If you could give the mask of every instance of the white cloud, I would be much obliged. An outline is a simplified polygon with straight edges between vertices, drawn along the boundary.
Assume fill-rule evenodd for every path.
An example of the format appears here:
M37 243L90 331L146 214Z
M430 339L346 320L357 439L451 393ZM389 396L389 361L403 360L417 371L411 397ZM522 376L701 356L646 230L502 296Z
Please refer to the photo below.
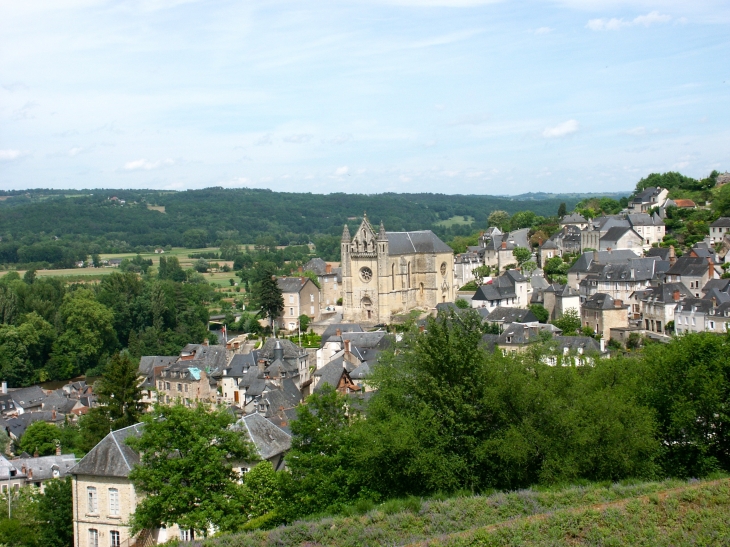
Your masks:
M335 176L343 176L349 173L349 169L347 166L337 168L334 172Z
M543 26L545 27L540 27L533 31L535 35L547 34L553 31L554 29L549 27Z
M542 136L546 138L550 138L563 137L573 133L577 132L579 128L579 124L576 120L572 119L552 127L548 127L544 129Z
M8 149L4 150L0 150L0 161L11 161L19 158L26 154L20 150Z
M151 170L170 165L174 164L173 160L168 158L163 160L154 161L149 161L146 159L140 159L127 162L124 166L124 169L129 171L138 170Z
M380 3L414 7L449 7L453 8L474 7L501 2L503 0L380 0Z
M334 137L331 141L334 144L343 144L353 140L353 135L351 134L343 133Z
M682 162L675 163L672 167L675 169L682 169L690 165L690 162L688 161L680 161Z
M78 154L83 151L83 148L81 147L73 147L68 151L68 155L72 157L77 155Z
M289 143L300 144L308 143L314 136L310 134L295 134L293 135L289 135L283 138L284 141Z
M646 128L642 126L634 128L633 128L626 131L627 134L635 136L642 136L646 134Z
M610 19L601 18L588 20L586 27L594 31L615 30L619 30L626 27L641 25L648 27L654 24L661 23L665 23L671 20L671 16L659 13L658 11L653 11L645 15L641 15L636 17L632 20L627 21L623 19L612 18Z

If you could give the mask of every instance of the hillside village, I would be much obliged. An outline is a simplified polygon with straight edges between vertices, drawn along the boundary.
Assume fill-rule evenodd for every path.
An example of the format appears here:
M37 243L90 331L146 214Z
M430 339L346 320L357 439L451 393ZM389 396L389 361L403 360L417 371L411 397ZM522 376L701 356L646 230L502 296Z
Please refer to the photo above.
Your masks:
M667 189L652 187L637 193L620 214L587 218L576 212L562 216L558 232L532 248L527 228L504 232L491 225L466 252L456 254L431 231L388 232L383 224L373 226L366 215L353 235L345 225L341 240L341 264L313 258L299 269L316 274L276 278L283 304L280 316L272 319L276 335L260 341L256 336L223 334L219 344L188 344L176 355L141 356L138 373L144 407L151 411L156 404L216 405L226 409L261 457L277 470L284 469L292 437L290 426L305 398L328 387L349 398L353 409L366 403L374 391L367 379L380 354L392 347L401 336L393 325L414 323L421 332L428 327L427 318L451 311L461 315L473 309L485 327L481 342L485 350L513 354L549 339L552 345L542 359L548 365L583 365L611 357L648 339L667 343L675 335L692 332L727 333L730 320L730 283L725 260L730 244L730 218L721 217L711 224L707 235L682 254L673 246L662 247L668 208L698 206L668 197ZM132 536L128 523L140 498L128 476L141 456L124 442L128 436L140 436L141 424L111 432L79 461L58 442L55 456L22 453L13 458L0 457L0 483L4 493L32 485L42 489L47 481L68 476L73 478L74 532L77 547L155 545L171 539L192 540L195 531L177 528L147 530ZM31 424L40 421L52 424L73 423L98 404L93 386L76 380L52 392L34 387L9 390L4 382L0 399L3 427L16 445ZM307 316L310 329L321 337L318 347L304 347L296 343L302 316ZM252 463L239 462L238 471L247 472ZM529 249L529 254L520 257L519 249Z

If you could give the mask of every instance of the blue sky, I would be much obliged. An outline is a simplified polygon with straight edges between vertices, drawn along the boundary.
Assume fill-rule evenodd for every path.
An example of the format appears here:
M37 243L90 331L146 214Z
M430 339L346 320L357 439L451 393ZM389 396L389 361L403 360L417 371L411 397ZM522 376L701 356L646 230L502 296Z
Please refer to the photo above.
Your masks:
M271 1L264 2L173 0L0 0L0 189L43 188L132 188L187 189L213 186L270 188L283 191L344 192L428 191L448 193L515 194L531 191L573 192L626 190L649 172L675 170L700 178L714 169L730 170L730 2L713 0L675 1L560 0L550 1L411 0Z

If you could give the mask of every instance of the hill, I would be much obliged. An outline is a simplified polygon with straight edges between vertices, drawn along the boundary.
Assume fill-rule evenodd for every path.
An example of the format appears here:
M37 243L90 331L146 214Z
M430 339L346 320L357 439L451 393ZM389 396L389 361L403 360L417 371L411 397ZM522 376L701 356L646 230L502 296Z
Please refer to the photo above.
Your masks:
M428 501L408 500L404 503L387 502L361 515L325 518L318 521L305 521L271 530L224 536L196 543L205 547L304 546L311 547L325 545L337 547L389 545L394 546L475 546L518 545L526 547L548 546L605 545L620 546L641 545L682 547L692 545L727 545L730 539L730 481L726 478L712 481L673 481L581 486L552 490L528 490L484 496L470 496ZM409 510L393 512L404 505L411 505Z

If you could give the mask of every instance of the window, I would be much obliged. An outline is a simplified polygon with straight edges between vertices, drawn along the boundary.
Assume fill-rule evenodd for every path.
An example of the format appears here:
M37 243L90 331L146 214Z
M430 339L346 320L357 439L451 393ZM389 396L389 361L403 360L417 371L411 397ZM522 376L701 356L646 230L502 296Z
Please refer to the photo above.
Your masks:
M329 278L325 277L324 281L326 282L324 283L328 283L329 282Z
M289 294L289 303L293 303L294 302L294 298L293 294Z
M92 514L96 514L98 511L98 504L97 491L95 487L87 487L87 513Z
M183 384L179 383L177 385L177 390L178 392L182 392L182 385Z
M89 547L99 547L99 535L98 530L94 529L90 529L89 532Z
M337 290L337 284L338 283L334 282L333 287L334 290Z
M119 503L119 493L118 489L114 488L110 488L108 492L109 496L109 514L114 516L118 516L120 508Z
M314 306L310 306L310 315L314 315Z
M314 302L314 295L312 292L310 295L310 302Z
M168 382L166 382L165 385L166 390L170 390L170 383Z
M188 390L188 386L189 388L188 384L185 384L184 386L184 390L187 394Z
M120 547L121 543L120 538L120 532L118 531L114 530L110 531L110 547Z
M181 530L180 533L180 538L182 541L186 541L188 542L193 540L194 538L194 531L192 530Z
M710 321L709 324L709 328L713 330L715 329L715 323L714 321Z
M293 308L290 308L290 314L288 315L292 316L294 315Z

